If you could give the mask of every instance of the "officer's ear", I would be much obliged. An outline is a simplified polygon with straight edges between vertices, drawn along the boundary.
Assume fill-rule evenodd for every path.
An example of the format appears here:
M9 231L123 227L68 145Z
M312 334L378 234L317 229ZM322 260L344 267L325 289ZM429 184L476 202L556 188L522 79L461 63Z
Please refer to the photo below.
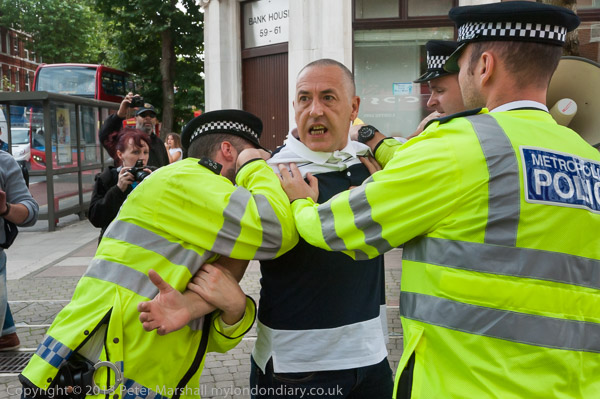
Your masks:
M231 142L227 141L222 141L220 147L220 151L223 158L228 161L232 162L236 160L238 154Z

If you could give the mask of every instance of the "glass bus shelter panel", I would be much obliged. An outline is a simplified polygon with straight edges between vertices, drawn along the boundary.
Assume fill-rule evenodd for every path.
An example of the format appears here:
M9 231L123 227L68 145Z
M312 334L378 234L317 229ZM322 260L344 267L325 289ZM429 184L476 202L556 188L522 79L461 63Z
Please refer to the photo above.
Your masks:
M110 109L102 108L100 113L101 117L99 124L101 126L108 117L110 115L116 114L118 110L116 109ZM99 143L99 145L103 154L105 162L103 163L106 165L113 165L114 162L113 159L102 145L102 143Z
M50 102L50 107L51 133L52 147L53 167L56 169L78 166L77 152L80 150L77 146L76 119L75 106L74 104Z
M83 149L81 161L83 166L101 162L101 152L99 143L98 132L99 125L97 107L81 106L80 109L80 142Z
M357 95L361 97L359 116L365 123L374 125L386 135L407 137L413 133L422 119L432 111L426 105L429 95L428 86L412 82L426 70L426 60L425 43L430 39L453 40L453 29L449 27L437 28L400 29L392 30L360 30L355 32L354 67Z
M31 170L45 170L46 166L45 141L43 106L41 102L35 102L30 104L29 109L29 113L31 137Z
M83 200L85 204L90 202L95 183L95 178L97 174L101 173L101 169L94 169L92 170L87 170L82 172L82 186Z
M28 169L31 169L31 138L30 123L31 117L30 106L26 103L20 101L10 105L10 116L8 106L4 104L0 105L0 140L6 143L12 143L8 150L16 160Z
M79 198L79 187L78 172L73 172L71 173L66 173L55 175L53 180L54 190L54 195L53 199L54 203L54 209L55 215L63 212L69 209L80 207ZM88 202L91 197L91 192L94 187L82 191L83 197L85 203L86 197ZM92 171L87 171L91 174L92 174ZM78 213L76 212L68 212L71 213Z

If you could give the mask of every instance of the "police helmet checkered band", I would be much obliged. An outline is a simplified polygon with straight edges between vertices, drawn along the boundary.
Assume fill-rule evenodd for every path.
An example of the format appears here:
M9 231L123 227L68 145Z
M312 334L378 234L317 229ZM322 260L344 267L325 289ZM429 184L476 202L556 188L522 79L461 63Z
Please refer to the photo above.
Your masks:
M248 126L241 123L229 121L218 121L216 122L210 122L200 126L194 132L191 136L190 142L194 140L197 136L201 134L206 133L213 131L235 131L244 132L249 134L258 141L260 136Z
M492 40L496 38L508 39L513 38L516 40L533 40L537 39L561 44L565 42L567 31L567 27L547 24L512 22L467 22L458 28L458 41L461 42L476 39L488 39Z
M449 56L434 55L430 55L428 51L427 58L427 68L430 69L438 69L443 70L443 67L446 61L449 57Z

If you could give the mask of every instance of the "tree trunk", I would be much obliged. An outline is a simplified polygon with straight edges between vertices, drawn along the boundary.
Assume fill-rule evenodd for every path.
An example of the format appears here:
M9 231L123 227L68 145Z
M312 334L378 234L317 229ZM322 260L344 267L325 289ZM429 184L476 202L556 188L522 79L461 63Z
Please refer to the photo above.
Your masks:
M579 56L579 41L577 29L567 34L566 42L563 48L563 55L575 56ZM571 10L575 13L577 12L576 0L537 0L537 2L558 6L564 7Z
M161 32L161 38L162 54L160 62L160 68L162 79L163 102L162 113L161 137L165 139L166 135L172 131L173 127L174 88L175 58L175 54L171 29L170 27Z

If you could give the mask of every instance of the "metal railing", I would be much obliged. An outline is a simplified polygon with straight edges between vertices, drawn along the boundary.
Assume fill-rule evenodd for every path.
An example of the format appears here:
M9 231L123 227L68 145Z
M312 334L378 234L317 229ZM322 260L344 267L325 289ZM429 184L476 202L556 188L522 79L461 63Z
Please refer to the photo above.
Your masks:
M113 162L99 142L98 133L101 124L109 114L114 112L119 108L119 104L73 96L44 92L0 92L0 107L5 115L7 131L3 130L1 138L8 143L10 148L13 143L11 130L16 126L28 127L31 156L27 166L29 170L31 192L40 205L39 219L48 221L48 231L54 231L59 218L76 213L83 220L89 206L95 175Z

